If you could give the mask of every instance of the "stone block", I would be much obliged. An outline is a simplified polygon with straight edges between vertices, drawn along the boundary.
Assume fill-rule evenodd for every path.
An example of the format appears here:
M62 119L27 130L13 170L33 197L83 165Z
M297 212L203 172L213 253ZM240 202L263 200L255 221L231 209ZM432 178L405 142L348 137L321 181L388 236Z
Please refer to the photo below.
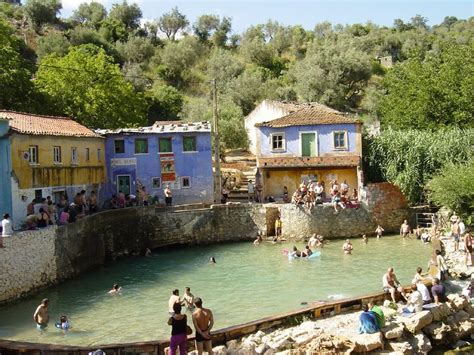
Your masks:
M416 333L418 332L423 328L431 323L433 319L433 314L429 311L423 311L417 313L410 318L406 319L403 320L408 331L412 333Z
M226 346L222 345L223 346L219 346L212 348L214 355L225 355L227 354L227 350Z
M452 336L452 327L446 323L440 322L435 322L423 328L423 332L431 339L432 343L436 346L450 343Z
M434 322L435 321L439 321L444 319L451 314L451 311L447 304L443 303L438 305L437 306L430 309L431 314L432 313Z
M420 332L421 333L415 334L409 338L409 341L412 346L413 352L416 354L426 354L433 349L430 341L428 337L424 334Z
M387 350L390 350L398 354L400 354L407 355L412 354L413 349L412 346L407 340L402 339L400 340L392 340L387 343Z
M238 341L234 339L234 340L227 341L226 345L229 353L231 353L235 351L239 348L239 343Z
M395 323L390 323L381 330L383 334L386 339L396 339L402 336L403 334L404 329L404 325L403 324Z
M363 352L372 351L383 347L383 340L382 333L378 332L373 334L360 334L356 335L353 339L355 343L354 352Z
M451 294L447 296L448 300L448 301L454 308L458 310L462 310L466 308L470 305L469 301L463 296L456 294Z

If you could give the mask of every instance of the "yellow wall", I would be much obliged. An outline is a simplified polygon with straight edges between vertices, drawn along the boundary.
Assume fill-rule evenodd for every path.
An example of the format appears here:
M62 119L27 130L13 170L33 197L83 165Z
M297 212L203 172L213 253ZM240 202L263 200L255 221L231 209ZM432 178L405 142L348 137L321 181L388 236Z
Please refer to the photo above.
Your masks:
M13 173L19 184L19 189L53 186L68 186L86 184L104 183L106 178L105 159L105 140L101 138L71 137L41 136L17 134L13 134L10 138L11 142L11 149ZM38 146L38 164L30 164L23 156L32 144ZM54 164L53 159L53 146L60 146L62 155L62 164ZM72 165L71 147L77 147L78 165ZM89 148L90 156L90 160L86 162L86 148ZM98 160L98 149L101 149L101 161Z
M331 168L323 169L288 169L282 170L262 169L262 173L264 184L264 196L269 196L281 197L283 194L283 186L287 186L290 197L300 184L301 180L301 175L317 175L318 181L324 181L325 185L326 193L329 193L330 185L332 178L331 174L335 175L334 178L340 183L346 180L349 186L351 193L353 188L358 188L357 177L357 167L351 168L343 168L335 169Z

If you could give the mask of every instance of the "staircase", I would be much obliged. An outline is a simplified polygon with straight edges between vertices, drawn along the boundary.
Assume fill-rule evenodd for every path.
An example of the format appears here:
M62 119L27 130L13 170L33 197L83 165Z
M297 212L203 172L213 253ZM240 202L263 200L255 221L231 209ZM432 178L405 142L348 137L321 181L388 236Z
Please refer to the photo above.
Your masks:
M242 171L241 183L239 189L231 190L229 194L228 202L248 202L248 181L251 180L255 185L255 175L257 170L255 166L251 167L251 166L246 169Z
M229 195L228 202L239 202L244 203L248 202L248 183L250 179L255 184L255 175L257 170L256 165L256 157L247 152L236 151L226 154L226 165L235 169L240 170L240 177L239 188L229 191Z

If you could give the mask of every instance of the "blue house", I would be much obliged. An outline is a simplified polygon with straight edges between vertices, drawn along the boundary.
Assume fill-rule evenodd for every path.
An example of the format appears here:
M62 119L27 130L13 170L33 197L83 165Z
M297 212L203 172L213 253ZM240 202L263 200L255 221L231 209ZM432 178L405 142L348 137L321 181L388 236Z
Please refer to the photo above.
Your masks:
M296 190L301 181L323 181L329 193L330 181L335 180L341 182L346 180L351 189L358 189L362 183L361 160L362 152L361 121L323 105L315 103L306 104L292 104L290 112L278 118L272 117L265 121L263 116L258 118L253 135L256 140L257 167L261 175L264 196L274 196L278 198L282 196L284 185L291 192ZM256 110L262 111L258 106Z
M0 212L3 217L3 213L8 213L12 216L12 202L11 179L12 169L9 136L8 138L9 128L9 119L4 117L0 115Z
M135 195L141 186L145 187L147 193L152 197L158 196L160 202L164 202L164 188L169 184L173 195L173 204L204 203L213 203L213 180L211 138L211 128L208 122L185 123L178 121L155 122L154 126L129 129L105 130L96 131L106 137L105 148L107 175L107 182L101 192L104 199L109 199L121 190L125 195L130 194Z

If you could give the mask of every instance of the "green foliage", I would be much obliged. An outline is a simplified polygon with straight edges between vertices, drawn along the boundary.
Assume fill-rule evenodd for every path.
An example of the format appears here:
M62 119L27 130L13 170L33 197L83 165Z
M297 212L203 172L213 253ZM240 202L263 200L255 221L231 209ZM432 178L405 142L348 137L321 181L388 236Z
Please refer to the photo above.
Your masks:
M245 130L243 113L239 106L229 101L225 101L220 104L219 119L219 130L221 142L221 148L228 149L247 148L249 144L246 130Z
M239 61L232 53L226 50L218 49L212 52L208 65L207 74L210 79L216 79L222 92L224 91L231 80L239 76L243 72L245 68L244 64Z
M71 44L64 34L57 32L51 32L46 35L39 38L38 43L37 50L37 54L40 59L50 54L57 54L58 56L62 56L66 55Z
M371 74L371 62L370 58L367 54L360 50L351 42L340 42L335 43L331 42L325 42L322 46L315 42L311 45L305 58L294 65L292 72L296 82L294 86L299 98L304 101L316 101L340 109L356 106L359 101L364 89Z
M118 42L116 45L116 49L126 63L146 64L153 55L154 55L155 49L150 40L146 38L135 36L131 36L127 42Z
M99 32L101 38L110 43L113 43L117 41L126 41L128 37L128 33L125 24L120 21L116 19L111 18L107 18L101 22Z
M395 66L387 75L384 80L384 86L388 94L380 101L380 110L382 117L382 121L385 125L400 128L434 128L451 125L456 126L473 127L474 97L474 45L465 45L452 44L442 49L440 56L432 56L423 61L414 58Z
M419 130L385 130L378 136L367 138L364 145L365 167L366 176L368 181L386 180L399 186L402 191L411 203L420 202L425 184L444 167L450 164L463 164L473 155L474 139L474 129L464 129L452 128L434 132Z
M38 32L42 25L50 23L55 23L57 20L57 15L62 8L61 0L27 0L24 9L26 15L35 30Z
M120 22L124 25L127 30L133 30L139 28L140 24L140 20L142 17L142 11L136 3L130 4L125 0L121 3L116 3L112 5L112 8L109 14L109 18Z
M101 4L97 2L93 1L90 3L84 3L80 4L78 8L74 12L72 18L73 20L78 22L81 24L92 26L97 28L102 20L104 20L107 15L105 7Z
M147 94L148 100L150 104L149 115L149 123L153 123L155 121L172 120L176 120L183 107L184 99L177 89L171 86L156 84Z
M471 158L466 164L450 164L446 166L428 183L429 195L430 200L439 206L445 206L458 213L465 218L472 218L474 214L474 181L472 177L474 176L474 159Z
M195 34L200 40L204 42L208 41L210 37L212 32L218 28L220 21L219 16L206 14L200 16L193 25L193 30Z
M184 14L180 13L177 7L175 7L168 13L166 13L161 16L157 23L158 27L166 36L170 40L174 41L177 33L181 30L185 28L189 25L189 22Z
M75 117L79 122L93 128L111 128L137 126L145 124L145 118L147 106L143 98L134 92L132 85L125 80L118 66L113 63L113 58L107 55L104 50L92 45L84 45L77 47L73 47L66 56L59 58L55 55L48 56L43 59L37 73L35 84L39 91L49 97L51 107L55 114L64 114Z

